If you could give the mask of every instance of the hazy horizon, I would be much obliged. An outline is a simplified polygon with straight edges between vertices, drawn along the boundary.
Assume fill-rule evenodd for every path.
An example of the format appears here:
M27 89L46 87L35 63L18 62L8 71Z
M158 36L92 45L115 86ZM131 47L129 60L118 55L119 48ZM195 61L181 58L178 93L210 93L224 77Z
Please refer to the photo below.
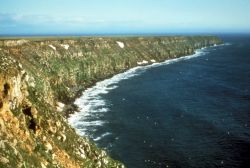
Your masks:
M0 35L7 35L11 36L20 35L113 35L156 34L207 34L211 33L215 34L222 33L250 33L250 1L242 0L235 1L233 0L208 1L192 0L179 0L175 1L167 0L131 0L121 1L109 0L105 1L97 0L88 1L74 0L70 1L62 0L47 0L41 1L23 0L22 2L17 0L9 0L2 3L0 7Z

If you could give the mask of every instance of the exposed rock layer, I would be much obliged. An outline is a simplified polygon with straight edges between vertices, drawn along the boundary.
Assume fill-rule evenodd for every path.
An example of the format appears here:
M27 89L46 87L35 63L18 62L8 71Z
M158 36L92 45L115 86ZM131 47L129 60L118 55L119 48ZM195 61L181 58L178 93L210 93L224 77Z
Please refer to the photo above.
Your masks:
M120 163L111 159L104 151L99 149L91 142L84 138L80 138L75 132L67 123L64 112L71 111L73 106L70 106L78 92L100 80L135 66L161 61L186 55L193 53L195 49L216 44L220 44L221 40L216 37L211 36L183 37L172 37L126 37L120 38L96 37L48 39L42 38L43 39L10 40L0 40L0 167L92 167L123 167Z

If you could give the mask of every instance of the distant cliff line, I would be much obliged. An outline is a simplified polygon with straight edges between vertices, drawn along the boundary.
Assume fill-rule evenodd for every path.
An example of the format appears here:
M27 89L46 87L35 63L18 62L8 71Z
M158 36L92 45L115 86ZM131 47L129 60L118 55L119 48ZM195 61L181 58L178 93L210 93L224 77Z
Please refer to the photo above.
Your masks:
M181 36L171 36L169 37L115 37L111 38L107 37L89 37L61 40L49 39L47 40L42 38L40 39L36 38L21 40L4 40L0 41L0 46L5 49L6 54L10 54L24 66L27 66L27 62L29 62L28 67L30 69L30 73L36 74L35 76L42 75L38 71L45 71L42 73L46 73L46 81L41 81L39 77L35 80L42 85L49 85L55 92L56 99L65 102L72 98L76 91L92 84L96 81L126 70L139 64L145 64L155 62L153 61L160 62L169 59L191 54L197 49L205 46L209 46L217 43L221 43L221 40L213 36L193 36L189 37ZM45 86L42 92L46 91Z
M80 167L123 167L120 163L111 159L105 152L100 150L91 142L86 139L81 139L68 124L65 118L65 113L76 110L72 107L72 103L79 92L85 89L96 82L136 66L140 66L162 61L187 55L193 54L196 49L222 43L218 37L212 36L170 36L168 37L90 37L64 38L44 38L4 39L0 40L0 126L1 124L0 136L5 146L12 146L13 148L0 150L3 158L0 158L0 166L5 166L13 160L14 164L20 164L25 160L26 164L41 167L45 166ZM9 152L14 148L18 155ZM22 136L25 140L15 138ZM7 143L16 141L14 144Z

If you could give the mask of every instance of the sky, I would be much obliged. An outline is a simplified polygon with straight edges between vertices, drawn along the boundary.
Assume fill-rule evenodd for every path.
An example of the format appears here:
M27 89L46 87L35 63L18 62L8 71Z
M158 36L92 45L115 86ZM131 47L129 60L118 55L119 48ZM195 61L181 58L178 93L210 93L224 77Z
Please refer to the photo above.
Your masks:
M114 34L138 34L187 33L228 33L232 32L243 33L250 33L250 0L0 0L0 35L37 34Z

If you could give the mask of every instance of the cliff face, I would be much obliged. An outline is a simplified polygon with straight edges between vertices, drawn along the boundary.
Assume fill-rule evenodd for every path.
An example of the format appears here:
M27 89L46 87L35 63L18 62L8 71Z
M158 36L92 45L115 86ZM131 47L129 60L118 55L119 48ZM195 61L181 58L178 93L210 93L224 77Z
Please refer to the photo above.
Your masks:
M220 44L221 40L213 36L181 37L173 37L139 37L107 38L91 37L64 39L37 39L15 40L0 40L0 167L74 167L122 167L122 164L109 158L105 152L99 149L91 142L84 138L80 138L68 124L65 118L65 112L72 111L73 107L70 105L78 92L100 80L135 66L157 62L186 55L193 53L195 49L216 44Z

